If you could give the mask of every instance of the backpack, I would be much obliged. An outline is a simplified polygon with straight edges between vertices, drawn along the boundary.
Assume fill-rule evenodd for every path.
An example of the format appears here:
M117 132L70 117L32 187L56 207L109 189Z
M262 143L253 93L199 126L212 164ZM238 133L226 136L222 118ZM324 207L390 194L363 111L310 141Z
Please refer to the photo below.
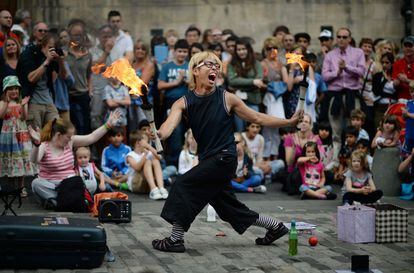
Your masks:
M92 211L93 203L92 196L85 186L84 182L80 176L76 176L64 179L56 189L57 191L57 202L56 211L67 212L88 212Z
M287 192L288 195L296 195L300 193L299 189L302 184L302 178L300 172L298 168L295 168L292 172L288 174L286 181L282 189L282 190Z

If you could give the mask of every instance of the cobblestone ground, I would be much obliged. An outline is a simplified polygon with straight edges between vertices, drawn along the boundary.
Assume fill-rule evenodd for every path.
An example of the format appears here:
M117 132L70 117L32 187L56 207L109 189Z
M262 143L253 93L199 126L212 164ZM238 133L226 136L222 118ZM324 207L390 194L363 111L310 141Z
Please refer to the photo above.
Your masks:
M133 203L133 221L128 224L105 224L109 245L117 260L111 263L106 262L99 268L91 270L57 270L53 272L97 273L114 272L174 272L179 273L188 272L192 273L203 272L249 272L253 273L266 272L334 272L339 269L350 269L350 259L352 255L365 254L369 255L371 269L378 269L382 272L414 272L414 201L402 201L395 197L384 197L381 202L399 205L409 210L409 231L408 243L368 244L351 244L337 240L336 225L336 207L340 204L340 200L332 201L297 200L297 197L290 197L280 191L280 184L271 184L266 194L238 194L239 199L258 212L274 217L285 222L295 219L299 221L304 221L318 225L314 233L318 238L320 243L315 247L310 247L307 243L309 235L300 235L299 242L298 255L293 257L288 256L288 236L283 237L270 246L258 246L254 244L255 237L264 236L264 230L256 227L251 227L240 237L229 225L220 220L213 223L207 222L205 210L197 217L190 230L185 236L187 252L180 254L163 253L152 249L151 242L154 238L162 238L170 234L170 225L159 217L164 201L150 201L146 195L129 194L130 199ZM25 200L22 208L16 210L19 215L63 215L57 213L40 209L32 197ZM20 270L4 270L0 272L51 272L52 270L39 269L34 271ZM62 214L71 217L90 217L86 214ZM225 236L215 236L220 232L224 232Z

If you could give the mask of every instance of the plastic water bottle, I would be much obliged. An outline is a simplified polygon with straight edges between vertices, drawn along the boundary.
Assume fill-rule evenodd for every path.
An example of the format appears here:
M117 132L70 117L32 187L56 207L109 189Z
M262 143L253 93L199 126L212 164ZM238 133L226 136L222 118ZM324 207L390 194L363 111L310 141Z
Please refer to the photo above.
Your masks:
M297 255L298 251L297 247L298 245L298 236L296 228L296 224L295 220L292 220L291 223L291 227L289 233L289 255L292 256Z
M207 222L216 222L216 212L214 208L209 204L208 203L207 212Z

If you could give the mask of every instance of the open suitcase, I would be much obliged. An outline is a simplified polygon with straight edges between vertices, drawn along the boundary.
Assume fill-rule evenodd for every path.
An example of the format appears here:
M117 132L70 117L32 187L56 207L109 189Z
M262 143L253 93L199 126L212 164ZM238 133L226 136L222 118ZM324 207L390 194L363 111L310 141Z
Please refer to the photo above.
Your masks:
M19 216L2 216L0 219L0 268L48 268L53 269L66 268L70 269L77 268L84 268L86 269L98 267L102 264L106 251L106 234L102 225L96 219L86 219L59 217Z

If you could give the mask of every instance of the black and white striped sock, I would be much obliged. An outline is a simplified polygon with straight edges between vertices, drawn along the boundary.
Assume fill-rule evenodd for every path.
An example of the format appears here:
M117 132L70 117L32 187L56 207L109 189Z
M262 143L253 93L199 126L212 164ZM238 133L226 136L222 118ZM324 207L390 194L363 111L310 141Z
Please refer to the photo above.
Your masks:
M275 220L269 217L261 215L259 215L259 217L253 225L266 228L267 229L272 230L276 230L279 223Z
M173 222L172 232L170 238L173 242L180 241L178 240L183 240L184 236L184 231L183 227L176 222L174 224Z

